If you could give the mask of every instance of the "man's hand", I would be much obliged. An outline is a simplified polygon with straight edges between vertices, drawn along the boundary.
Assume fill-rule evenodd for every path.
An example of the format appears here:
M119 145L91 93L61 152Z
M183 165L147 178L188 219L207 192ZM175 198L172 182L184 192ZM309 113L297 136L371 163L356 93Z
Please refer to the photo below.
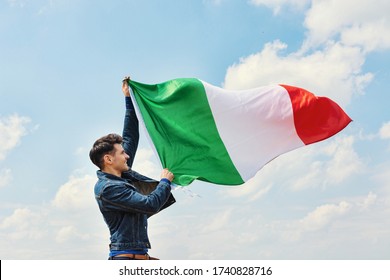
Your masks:
M171 172L166 168L162 170L161 175L161 179L166 178L164 179L168 179L171 183L174 178L174 174Z
M130 76L126 76L122 81L122 90L124 94L126 97L130 97L129 87L128 82L130 80Z

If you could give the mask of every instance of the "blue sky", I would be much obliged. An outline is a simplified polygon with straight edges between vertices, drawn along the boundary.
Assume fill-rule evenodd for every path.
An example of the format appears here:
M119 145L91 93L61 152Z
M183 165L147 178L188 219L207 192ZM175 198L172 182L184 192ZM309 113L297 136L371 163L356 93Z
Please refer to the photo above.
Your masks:
M248 183L235 188L195 182L188 187L173 191L178 203L148 221L152 247L151 254L164 259L390 259L390 114L388 110L390 69L390 2L386 0L277 0L232 1L227 0L135 1L0 0L0 259L106 259L109 234L92 195L96 169L89 161L88 152L95 139L110 132L121 133L124 103L120 87L122 77L128 74L135 80L145 83L156 83L179 77L196 77L220 87L241 89L277 83L283 83L303 87L321 96L328 96L340 104L354 121L345 130L328 140L287 153L268 164ZM159 165L143 134L133 169L158 179Z

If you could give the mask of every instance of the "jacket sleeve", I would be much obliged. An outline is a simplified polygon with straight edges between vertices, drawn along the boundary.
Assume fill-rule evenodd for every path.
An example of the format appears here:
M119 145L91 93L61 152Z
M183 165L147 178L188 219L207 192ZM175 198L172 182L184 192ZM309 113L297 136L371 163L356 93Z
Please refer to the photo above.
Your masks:
M139 140L139 125L135 110L130 97L126 97L126 110L124 120L124 124L122 136L123 138L123 142L122 144L125 151L129 156L127 163L130 169L132 167L138 146Z
M102 194L101 194L100 198L104 204L104 207L108 210L117 210L129 212L133 212L144 213L150 215L152 215L160 211L170 198L171 196L171 188L170 183L167 179L162 179L159 183L154 191L147 195L141 194L134 188L130 185L124 184L106 187Z
M144 195L148 195L154 191L160 182L140 174L133 170L129 170L127 171L122 173L122 178L126 179L130 184L136 188L138 192ZM173 195L172 193L171 193L168 199L165 203L160 209L160 211L170 206L176 202L176 200ZM150 216L154 214L149 215Z

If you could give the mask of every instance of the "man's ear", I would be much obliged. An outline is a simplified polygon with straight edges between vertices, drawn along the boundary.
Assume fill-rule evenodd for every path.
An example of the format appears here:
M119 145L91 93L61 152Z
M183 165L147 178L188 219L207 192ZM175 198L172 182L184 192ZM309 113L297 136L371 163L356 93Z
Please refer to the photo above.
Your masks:
M111 155L107 154L105 156L104 154L103 160L104 158L104 163L107 164L111 164L112 163L112 159Z

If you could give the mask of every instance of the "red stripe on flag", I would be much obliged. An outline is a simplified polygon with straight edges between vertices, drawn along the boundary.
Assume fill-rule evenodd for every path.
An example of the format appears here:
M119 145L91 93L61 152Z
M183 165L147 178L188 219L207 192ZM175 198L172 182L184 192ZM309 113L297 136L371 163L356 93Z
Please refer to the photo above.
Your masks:
M292 103L295 127L298 135L306 145L320 141L330 137L334 135L343 129L352 121L350 118L337 103L326 97L317 97L312 93L304 89L286 85L280 85L288 91Z

